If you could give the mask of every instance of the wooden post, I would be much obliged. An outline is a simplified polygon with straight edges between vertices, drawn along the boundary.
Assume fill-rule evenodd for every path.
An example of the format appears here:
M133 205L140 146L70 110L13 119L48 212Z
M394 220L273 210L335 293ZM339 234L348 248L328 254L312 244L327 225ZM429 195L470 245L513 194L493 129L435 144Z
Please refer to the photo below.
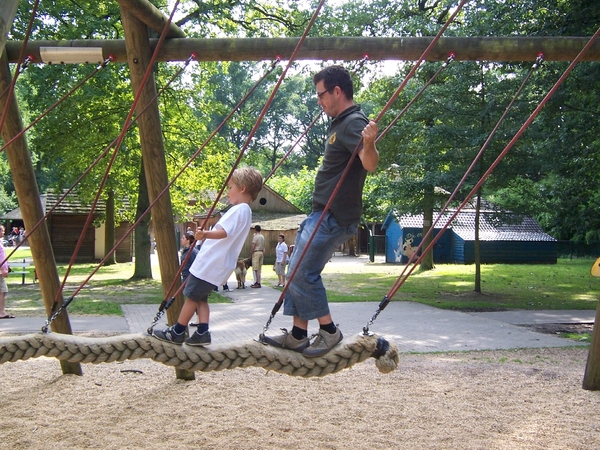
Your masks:
M20 208L27 232L44 217L34 171L25 137L21 136L6 148L6 152ZM49 314L57 294L60 289L60 283L48 230L44 221L28 238L47 314ZM4 110L6 101L10 102L3 129L1 131L2 138L6 143L23 130L23 126L16 98L14 94L10 97L0 97L0 108ZM12 80L5 51L0 59L0 92L4 92L10 85ZM72 334L71 326L66 309L51 324L52 331L67 334ZM60 361L63 374L82 375L81 364ZM58 304L62 304L63 299L61 295Z
M11 27L18 8L19 0L3 0L0 4L0 55L4 50L7 34Z
M138 123L143 158L143 163L150 201L153 202L168 184L167 170L163 144L158 106L156 100L152 101L157 92L154 77L152 73L142 90L137 107L139 114L151 101L151 105L143 113L138 115ZM179 269L178 250L175 234L175 226L169 192L160 198L151 211L157 246L162 282L165 296L172 282L176 279L175 288L180 286L180 278L177 274ZM151 51L149 41L148 30L145 24L121 7L121 16L123 25L132 85L134 93L138 92L151 58ZM180 293L172 307L167 310L168 323L172 324L176 322L180 310L183 304L183 297ZM176 369L177 378L191 380L195 378L194 372Z
M151 29L160 35L168 21L168 18L155 6L148 0L117 0L121 7L122 8L128 11L144 23ZM171 22L166 37L169 38L177 37L181 38L185 37L185 33L178 26Z
M600 303L597 307L591 342L582 386L585 390L600 390Z

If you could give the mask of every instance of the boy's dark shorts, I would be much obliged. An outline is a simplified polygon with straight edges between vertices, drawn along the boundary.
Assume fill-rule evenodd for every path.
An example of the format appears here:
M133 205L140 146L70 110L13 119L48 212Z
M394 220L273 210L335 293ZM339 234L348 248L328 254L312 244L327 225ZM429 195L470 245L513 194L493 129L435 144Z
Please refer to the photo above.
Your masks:
M197 303L201 301L208 302L208 295L215 289L215 285L209 283L203 280L197 278L192 274L190 274L187 279L187 281L183 291L184 296Z

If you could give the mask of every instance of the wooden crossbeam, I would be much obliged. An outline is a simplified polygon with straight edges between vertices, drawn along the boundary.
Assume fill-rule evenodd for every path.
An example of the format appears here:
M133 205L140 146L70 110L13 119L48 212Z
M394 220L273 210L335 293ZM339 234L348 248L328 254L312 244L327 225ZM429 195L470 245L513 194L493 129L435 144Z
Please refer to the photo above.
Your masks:
M450 53L455 53L455 60L510 61L534 61L540 52L546 61L572 61L588 41L588 37L447 37L441 39L432 50L427 59L431 61L445 61ZM299 38L222 38L208 39L175 38L166 40L156 61L186 61L192 52L197 53L199 61L250 61L273 60L278 55L285 59L289 58ZM327 38L307 38L296 59L301 60L361 60L365 54L372 60L417 60L431 41L430 37L384 38L353 37L331 37ZM105 58L112 54L117 62L127 62L125 40L73 40L69 41L29 41L26 54L34 56L36 62L41 62L40 47L101 47ZM5 45L9 62L17 62L22 41L8 41ZM600 61L600 40L595 42L582 61ZM158 39L150 39L152 50Z

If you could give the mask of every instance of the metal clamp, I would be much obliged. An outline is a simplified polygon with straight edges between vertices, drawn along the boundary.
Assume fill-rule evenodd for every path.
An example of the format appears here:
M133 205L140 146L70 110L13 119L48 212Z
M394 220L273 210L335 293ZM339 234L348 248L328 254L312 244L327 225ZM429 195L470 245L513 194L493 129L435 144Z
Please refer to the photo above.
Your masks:
M171 297L168 302L164 299L163 301L159 307L159 309L153 320L153 321L147 331L148 336L153 334L153 328L164 314L167 309L174 303L175 299L175 297Z
M64 301L58 310L54 311L58 304L56 301L54 304L51 312L53 312L49 318L47 319L45 325L40 330L44 333L48 333L49 327L50 325L63 310L66 309L71 302L74 298L75 297L71 296Z

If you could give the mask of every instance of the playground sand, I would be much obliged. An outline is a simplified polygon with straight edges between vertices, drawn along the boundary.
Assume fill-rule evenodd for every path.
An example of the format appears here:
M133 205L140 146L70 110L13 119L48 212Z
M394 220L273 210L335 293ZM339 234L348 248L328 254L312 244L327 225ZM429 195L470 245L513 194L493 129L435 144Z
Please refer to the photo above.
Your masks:
M320 378L304 379L265 371L259 368L239 369L196 374L196 381L176 380L174 369L149 360L83 366L84 376L62 375L58 361L46 357L0 365L2 392L0 400L0 449L140 449L144 448L201 449L572 449L600 448L600 393L581 389L588 349L566 348L424 354L402 354L399 369L391 374L379 374L372 359L336 374Z

